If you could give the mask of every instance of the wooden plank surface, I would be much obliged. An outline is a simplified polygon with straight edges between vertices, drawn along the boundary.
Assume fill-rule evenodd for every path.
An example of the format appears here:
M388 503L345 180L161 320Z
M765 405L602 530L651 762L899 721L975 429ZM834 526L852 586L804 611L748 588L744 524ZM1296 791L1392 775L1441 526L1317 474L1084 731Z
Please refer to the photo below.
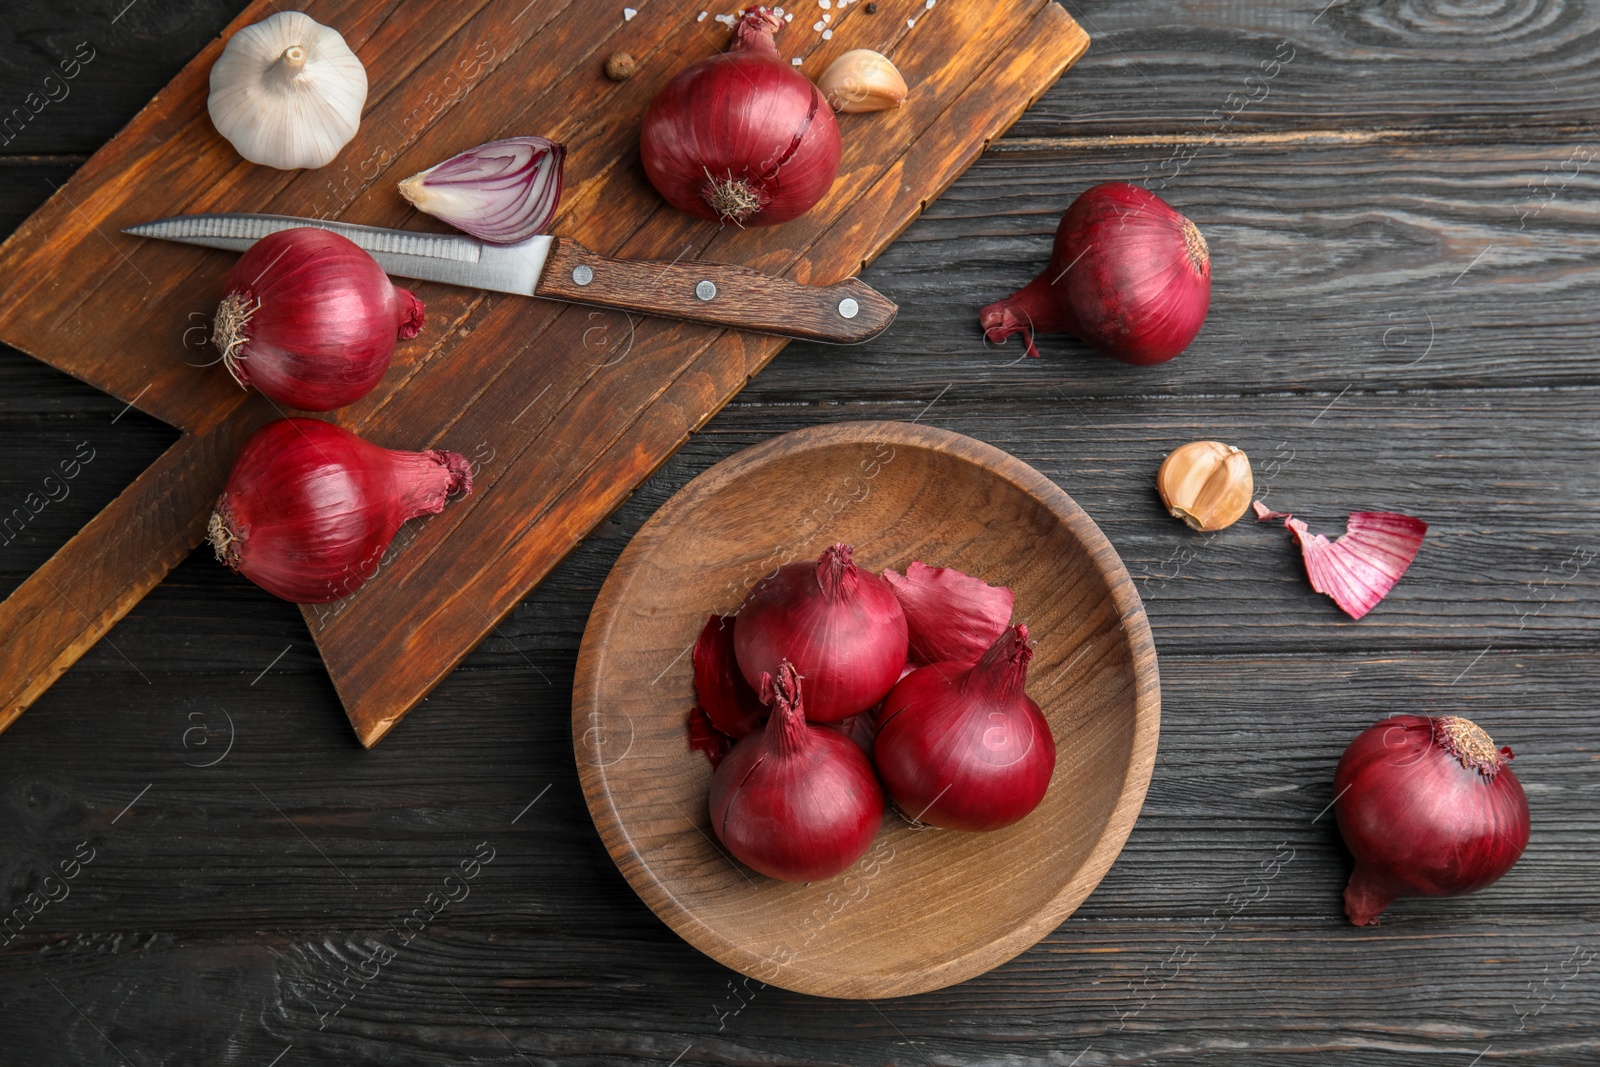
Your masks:
M569 145L564 203L551 228L602 253L640 260L732 262L822 286L842 282L871 260L1085 49L1088 39L1059 7L1039 0L934 8L908 0L831 13L826 37L802 26L784 32L785 52L820 69L849 47L872 47L891 55L919 90L891 114L845 117L840 178L817 208L781 229L721 227L670 210L645 181L633 145L646 103L682 67L724 44L669 2L645 5L638 18L596 23L591 8L558 0L524 6L480 0L427 13L424 3L387 10L329 0L310 13L339 28L374 71L361 129L334 164L316 171L281 172L245 164L211 128L202 104L215 41L6 244L0 264L10 283L0 306L0 337L171 424L203 436L235 422L251 402L204 362L173 358L192 328L194 293L215 300L227 256L124 237L118 230L145 217L237 207L396 226L416 221L416 212L383 186L459 150L525 124ZM474 460L476 491L442 519L406 529L406 546L352 597L305 613L359 738L373 745L473 648L570 547L782 347L783 339L517 299L435 285L416 286L434 324L423 341L407 345L377 390L336 417L387 447L450 448ZM621 85L599 74L600 59L615 48L637 53L644 67ZM99 570L107 601L126 605L151 577ZM627 363L596 353L596 335L627 333ZM59 666L91 638L86 633L34 657ZM4 609L12 633L29 614L15 604ZM263 0L232 25L265 16L271 5ZM72 545L56 566L83 568ZM188 494L205 500L220 487L211 480ZM129 335L129 321L157 324Z
M1551 142L1596 137L1592 61L1600 14L1591 4L1561 0L1544 3L1432 2L1401 6L1354 2L1270 4L1206 0L1160 0L1135 6L1092 0L1068 0L1064 5L1098 43L1090 62L1105 74L1082 92L1054 94L1014 132L1018 138L1069 136L1169 137L1176 131L1246 135L1267 132L1356 141L1392 135L1461 136L1494 141L1502 131L1536 128ZM1214 151L1226 155L1227 141Z
M1600 1057L1600 982L1586 952L1600 947L1594 730L1600 693L1594 566L1571 576L1573 552L1600 547L1593 418L1600 405L1593 318L1591 164L1519 232L1528 195L1592 136L1597 9L1581 4L1481 5L1562 89L1541 85L1504 40L1472 31L1473 6L1268 2L1131 5L1073 0L1096 48L863 276L905 308L891 338L854 350L792 344L528 597L384 747L359 751L294 609L233 583L197 553L110 635L147 681L103 641L0 740L1 903L14 907L83 840L99 851L71 891L0 951L0 1045L18 1062L100 1064L131 1063L527 1063L1020 1065L1214 1062L1251 1065L1528 1064L1587 1067ZM1145 813L1102 887L1045 943L993 974L930 997L845 1006L747 986L676 938L631 894L587 821L572 760L569 688L588 606L628 537L674 490L727 454L786 429L848 418L919 418L1009 449L1062 484L1099 522L1141 583L1162 661L1164 735ZM1166 192L1223 246L1212 320L1194 353L1147 373L1105 364L1054 338L1037 362L982 348L974 312L1041 266L1055 217L1080 187L1157 168L1285 37L1300 49L1265 101L1241 113ZM1514 749L1535 816L1529 857L1500 884L1470 899L1405 903L1376 931L1350 929L1337 911L1346 860L1327 826L1333 764L1350 735L1383 713L1418 708L1473 716ZM1209 543L1164 520L1145 477L1174 442L1232 434L1320 529L1350 506L1404 506L1436 523L1415 569L1367 620L1351 625L1299 582L1281 532L1245 526ZM106 47L74 84L71 115L2 147L0 163L0 214L13 226L235 12L227 3L136 6L113 28L110 9L24 0L0 91L20 101L55 57L89 35ZM82 439L101 449L64 501L50 503L0 555L0 579L14 586L172 444L172 432L123 404L10 353L0 361L0 503L20 501ZM479 880L364 986L358 968L483 840L499 850ZM1434 313L1441 339L1421 362L1387 330L1417 306ZM1264 898L1231 915L1228 901L1281 845L1296 850ZM336 1017L334 986L359 992Z

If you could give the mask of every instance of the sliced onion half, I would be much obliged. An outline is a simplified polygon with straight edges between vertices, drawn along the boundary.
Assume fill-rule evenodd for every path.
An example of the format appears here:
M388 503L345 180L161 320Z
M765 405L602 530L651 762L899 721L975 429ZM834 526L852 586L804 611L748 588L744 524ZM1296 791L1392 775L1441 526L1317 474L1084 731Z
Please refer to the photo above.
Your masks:
M420 210L485 241L504 244L520 242L546 230L553 219L561 196L565 146L536 135L493 141L464 152L398 183L401 194Z

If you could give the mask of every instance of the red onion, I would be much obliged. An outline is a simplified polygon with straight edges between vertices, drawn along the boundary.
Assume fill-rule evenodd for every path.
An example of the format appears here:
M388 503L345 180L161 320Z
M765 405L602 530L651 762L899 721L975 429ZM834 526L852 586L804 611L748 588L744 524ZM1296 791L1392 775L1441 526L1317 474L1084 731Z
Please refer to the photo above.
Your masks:
M931 567L914 560L903 576L892 570L885 570L883 576L890 584L905 613L911 654L921 663L952 662L974 663L1007 630L1015 597L1008 587L994 587L953 568Z
M1395 898L1407 896L1451 896L1480 890L1497 880L1517 862L1529 840L1530 818L1525 792L1507 764L1513 754L1509 748L1498 749L1483 730L1465 718L1400 715L1378 723L1360 734L1346 750L1336 770L1334 804L1339 830L1356 863L1344 895L1346 913L1354 925L1369 925Z
M766 712L756 692L737 669L734 646L735 617L712 615L693 648L692 658L695 690L701 708L717 731L735 740L744 737L757 727Z
M762 695L775 707L765 727L741 740L721 761L713 774L709 805L713 831L735 857L762 874L787 881L806 882L829 878L849 868L866 852L882 823L883 797L870 763L857 744L834 728L807 723L802 700L801 683L792 664L782 663L775 682L770 675L762 678Z
M868 709L882 700L899 678L908 653L906 619L890 585L882 578L857 567L852 561L853 547L838 543L825 551L817 562L789 563L751 590L740 611L733 631L737 663L746 680L756 686L764 675L776 674L782 661L791 661L806 682L808 718L818 722L835 722Z
M887 789L904 815L919 822L955 830L982 831L999 829L1017 822L1037 807L1047 791L1056 762L1056 748L1049 725L1036 703L1024 694L1027 666L1032 657L1026 626L1020 624L1002 634L975 664L939 663L918 669L898 683L883 704L873 757Z
M499 140L475 147L400 182L398 191L417 208L483 240L495 243L516 243L545 231L554 216L561 196L565 147L542 137L530 135Z
M274 401L302 410L327 411L353 403L372 390L387 370L398 338L409 339L422 330L424 307L411 292L394 286L374 259L349 239L321 228L304 227L276 232L256 242L240 258L228 276L211 337L227 367L241 386L254 386Z
M1168 361L1188 347L1200 330L1208 312L1211 282L1208 246L1196 226L1148 190L1126 183L1103 183L1086 191L1067 209L1057 229L1050 265L1022 290L981 310L980 321L990 342L1000 343L1014 334L1023 333L1029 355L1037 357L1035 333L1065 333L1074 335L1100 354L1131 364L1146 365Z
M471 492L470 464L462 454L443 451L406 452L380 448L339 427L315 419L293 418L273 421L255 433L240 452L209 524L209 536L219 560L267 591L295 603L324 603L348 596L376 572L399 527L413 517L441 512L449 496Z
M651 102L641 133L641 159L650 182L667 201L688 214L746 225L769 225L795 218L814 206L830 189L839 167L842 145L832 109L815 86L778 55L773 35L784 21L763 7L744 11L727 52L700 61L675 76Z

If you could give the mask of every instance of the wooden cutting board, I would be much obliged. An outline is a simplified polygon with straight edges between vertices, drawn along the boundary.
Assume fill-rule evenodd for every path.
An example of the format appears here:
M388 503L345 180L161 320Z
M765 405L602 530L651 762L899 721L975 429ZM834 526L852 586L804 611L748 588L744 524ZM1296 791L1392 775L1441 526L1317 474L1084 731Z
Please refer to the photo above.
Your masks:
M644 180L635 142L648 101L677 70L726 46L730 33L712 17L739 5L671 0L629 0L638 13L590 0L310 0L302 9L340 31L365 64L371 88L359 134L321 170L285 172L245 163L213 129L206 112L209 70L230 33L278 10L273 0L259 0L243 13L0 248L0 339L185 431L177 443L0 606L0 730L9 724L196 546L238 447L257 426L284 413L256 393L239 391L202 342L233 255L123 236L122 227L167 215L249 210L443 232L446 227L411 210L393 183L467 147L511 134L542 133L568 145L566 191L552 232L625 258L740 263L808 283L827 284L856 275L1088 48L1088 36L1051 0L879 0L832 11L830 41L813 28L823 9L805 0L777 43L814 78L842 51L870 47L891 56L912 89L905 106L887 113L839 116L845 151L831 194L803 218L776 227L742 230L690 218L666 206ZM417 340L400 343L392 370L373 394L329 417L386 448L451 448L475 461L477 491L440 515L405 526L380 571L349 599L303 612L358 736L368 747L383 737L580 541L785 345L778 338L439 285L407 283L427 305L428 326ZM602 64L616 50L636 57L640 72L622 84L604 78Z

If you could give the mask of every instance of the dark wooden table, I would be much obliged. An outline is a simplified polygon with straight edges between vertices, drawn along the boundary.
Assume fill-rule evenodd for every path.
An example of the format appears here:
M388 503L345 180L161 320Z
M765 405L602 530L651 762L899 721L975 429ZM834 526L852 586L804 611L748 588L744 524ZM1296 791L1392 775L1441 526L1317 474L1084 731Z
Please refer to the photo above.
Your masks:
M198 551L0 739L0 902L9 913L35 891L55 897L0 950L0 1064L841 1064L1431 1064L1600 1063L1600 769L1593 741L1600 698L1600 327L1595 326L1600 248L1600 5L1569 0L1152 0L1068 2L1095 40L1090 54L865 274L904 309L890 334L856 350L795 343L598 531L391 737L370 753L356 743L295 609L232 577ZM1141 820L1111 873L1079 912L1037 947L985 977L927 996L872 1003L822 1001L744 982L679 941L631 892L600 845L577 786L568 703L578 642L596 590L628 538L673 491L719 459L781 430L858 417L919 419L995 443L1052 476L1098 520L1140 583L1161 655L1165 708L1160 757ZM1336 758L1358 729L1394 711L1467 714L1515 749L1534 815L1528 854L1503 882L1472 898L1397 903L1377 929L1350 928L1339 909L1347 865L1326 813ZM982 344L975 312L1041 268L1056 219L1078 191L1109 178L1150 183L1209 235L1217 278L1210 322L1190 353L1157 369L1115 366L1055 337L1037 362ZM0 228L9 233L239 9L234 0L10 0L0 54L0 121L34 92L56 99L0 134ZM12 589L176 438L175 432L14 352L0 353L0 513L39 493L50 503L0 543L0 594ZM1207 538L1164 517L1150 478L1167 449L1202 436L1244 447L1270 501L1334 535L1351 508L1407 510L1433 525L1420 558L1389 600L1357 624L1310 590L1284 531L1248 523ZM444 901L444 875L475 856L481 864L465 899ZM76 54L75 78L45 82Z

